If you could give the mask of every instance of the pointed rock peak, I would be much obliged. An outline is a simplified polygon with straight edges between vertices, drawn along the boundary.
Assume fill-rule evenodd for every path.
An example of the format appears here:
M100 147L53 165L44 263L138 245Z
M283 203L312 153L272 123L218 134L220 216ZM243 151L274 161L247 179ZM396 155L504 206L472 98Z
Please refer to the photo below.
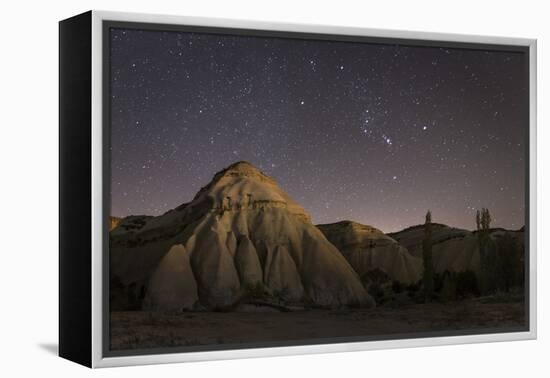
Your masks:
M275 180L262 172L249 162L239 161L216 173L210 183L199 191L189 206L189 211L195 211L196 209L209 210L215 209L221 211L221 215L226 211L255 210L266 208L282 208L310 223L310 218L302 207L291 199L279 186Z
M252 176L263 177L267 178L269 177L262 172L256 167L252 164L246 161L239 161L232 164L226 168L216 174L215 177L226 176Z
M245 161L239 161L232 164L225 169L223 170L226 171L246 172L253 171L258 171L259 173L259 169L249 162Z
M205 187L201 191L207 190L216 184L222 179L244 177L254 178L259 180L263 182L267 181L271 183L276 184L275 180L265 174L252 164L246 161L239 161L232 164L218 172L214 176L211 182Z

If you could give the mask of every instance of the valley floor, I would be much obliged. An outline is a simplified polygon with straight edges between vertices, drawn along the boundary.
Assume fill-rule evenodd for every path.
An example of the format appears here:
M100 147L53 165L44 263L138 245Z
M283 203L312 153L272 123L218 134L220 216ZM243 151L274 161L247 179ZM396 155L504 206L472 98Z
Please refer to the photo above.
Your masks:
M475 331L480 333L498 330L503 332L517 330L525 325L525 306L523 302L499 303L492 300L477 299L450 303L412 304L395 308L384 306L373 309L327 310L314 310L287 312L280 312L267 307L263 311L203 312L189 312L178 314L139 311L127 312L112 312L111 317L111 349L114 351L183 346L187 347L191 350L207 346L221 346L238 348L239 344L243 346L273 342L285 342L297 344L306 339L311 343L317 339L322 344L323 339L340 337L344 338L361 337L372 339L387 337L400 337L405 338L419 332L446 332L451 333Z

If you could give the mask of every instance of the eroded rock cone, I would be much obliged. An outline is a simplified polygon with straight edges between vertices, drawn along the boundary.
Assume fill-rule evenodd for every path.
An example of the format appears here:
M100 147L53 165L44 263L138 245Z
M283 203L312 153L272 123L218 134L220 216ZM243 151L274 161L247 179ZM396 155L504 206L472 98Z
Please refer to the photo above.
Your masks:
M143 227L119 234L112 238L112 249L111 268L113 275L125 285L135 284L143 287L143 292L148 293L149 303L155 303L154 294L150 293L156 272L163 266L162 261L173 245L182 244L189 256L192 276L197 284L198 299L202 305L211 308L227 308L234 304L244 295L249 287L263 286L270 295L291 303L305 302L320 306L333 307L345 305L372 306L374 302L364 289L358 276L343 256L311 222L304 210L279 188L275 181L247 162L238 162L216 174L211 182L197 193L193 201L161 216L148 219ZM182 299L182 307L187 306L193 299L192 295Z
M197 285L191 267L188 253L182 245L174 245L169 251L161 260L148 281L148 289L145 295L143 305L144 309L157 309L167 311L176 311L193 309L198 299Z

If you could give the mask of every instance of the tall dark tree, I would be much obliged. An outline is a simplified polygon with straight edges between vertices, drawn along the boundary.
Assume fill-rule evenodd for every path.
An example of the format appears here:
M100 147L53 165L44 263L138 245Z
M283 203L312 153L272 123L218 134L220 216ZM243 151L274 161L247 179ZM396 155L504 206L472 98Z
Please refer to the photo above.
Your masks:
M423 284L425 297L425 301L428 302L432 300L434 291L434 271L432 257L432 220L431 213L429 210L426 215L425 222L424 230L423 251Z
M491 216L489 210L486 208L482 208L481 211L476 213L476 224L478 228L478 237L480 261L480 288L481 294L486 295L496 290L498 280L496 254L496 246L492 242L490 236L490 230Z

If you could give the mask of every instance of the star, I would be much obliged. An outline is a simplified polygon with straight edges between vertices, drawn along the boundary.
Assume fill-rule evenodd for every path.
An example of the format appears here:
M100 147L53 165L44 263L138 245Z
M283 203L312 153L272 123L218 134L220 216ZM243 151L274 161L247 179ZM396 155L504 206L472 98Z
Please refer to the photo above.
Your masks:
M426 206L431 207L438 222L468 229L472 229L472 213L467 207L489 206L496 219L495 226L524 225L525 187L517 183L517 177L524 177L527 143L525 136L526 97L528 90L525 80L525 55L517 51L476 50L297 39L180 32L163 32L117 28L111 34L110 129L111 133L112 211L118 215L141 214L158 215L193 199L195 195L215 174L235 161L244 160L267 170L280 187L309 213L315 223L332 223L340 218L371 224L387 232L420 223Z

